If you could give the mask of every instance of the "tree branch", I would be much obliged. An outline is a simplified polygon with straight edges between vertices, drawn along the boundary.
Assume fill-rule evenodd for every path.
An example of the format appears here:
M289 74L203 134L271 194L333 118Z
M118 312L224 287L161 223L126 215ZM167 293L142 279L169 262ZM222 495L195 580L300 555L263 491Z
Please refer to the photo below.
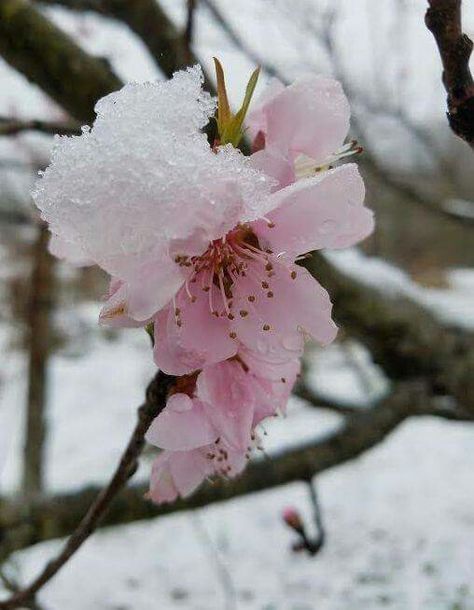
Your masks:
M126 24L144 43L166 77L170 78L175 71L200 62L188 47L185 36L176 27L156 0L37 0L44 5L59 5L77 11L93 11L105 16L114 18ZM214 88L211 79L205 74L205 83L209 91L213 92Z
M63 122L47 121L35 119L29 120L23 120L14 118L0 117L0 136L13 136L28 131L37 131L49 135L79 135L81 132L79 124L72 122Z
M442 80L447 93L448 121L453 132L474 148L474 84L469 65L469 60L472 52L473 44L467 35L462 33L461 10L461 0L428 0L429 6L426 12L425 19L426 25L433 35L437 44L443 67Z
M320 254L314 254L303 263L313 276L318 279L329 292L333 301L335 318L348 334L361 341L371 352L374 362L380 365L389 377L395 380L406 380L424 377L430 385L430 391L436 395L450 395L469 413L474 414L474 339L472 334L448 328L422 306L405 297L386 294L374 287L362 284L339 270Z
M86 53L66 34L34 8L31 3L23 0L1 0L0 5L0 54L13 67L22 73L31 81L36 84L69 113L79 121L91 122L95 119L94 107L97 100L107 94L120 88L122 84L104 61Z
M355 411L346 418L342 426L323 437L295 448L283 451L266 459L251 461L243 475L236 479L203 486L188 499L158 506L142 500L148 486L142 485L127 488L116 498L102 521L102 525L114 525L200 507L297 481L309 481L316 474L355 458L384 440L400 423L410 416L425 415L433 411L432 399L426 393L425 386L417 381L398 385L392 394L371 409ZM0 531L6 532L5 544L10 552L46 540L65 536L73 530L78 518L90 504L98 491L96 487L90 487L77 493L58 495L37 500L26 508L14 502L5 502L0 509ZM0 610L8 607L0 604Z
M49 582L96 529L116 496L120 492L137 468L137 461L145 443L144 436L153 420L165 406L168 392L175 378L158 372L150 383L147 389L145 403L138 409L138 420L130 439L117 467L109 483L97 496L90 506L82 520L57 556L46 564L45 568L29 586L15 593L8 599L0 603L0 610L9 610L17 608L34 599L35 595L43 586Z
M48 360L52 338L52 310L54 305L55 285L55 260L48 250L49 232L45 223L38 225L38 234L31 255L32 263L31 284L28 317L28 339L29 355L28 378L28 391L26 407L26 423L23 460L22 492L27 499L43 491L44 475L44 443L46 435L46 393Z

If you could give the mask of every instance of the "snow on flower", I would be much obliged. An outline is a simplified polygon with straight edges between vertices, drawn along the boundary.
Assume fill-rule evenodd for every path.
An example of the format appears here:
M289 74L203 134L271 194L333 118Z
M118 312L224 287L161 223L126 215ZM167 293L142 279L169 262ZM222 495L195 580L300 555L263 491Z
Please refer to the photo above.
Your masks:
M258 423L285 403L293 384L306 335L325 345L333 340L338 330L331 318L331 302L325 289L297 262L301 255L320 248L346 248L365 238L373 229L373 213L364 206L364 184L353 162L332 168L330 164L358 149L343 144L349 125L349 106L339 84L329 78L305 77L286 87L275 81L246 119L256 152L247 158L236 147L245 113L230 113L221 69L218 61L220 141L211 147L201 130L217 109L214 100L202 90L202 72L198 66L175 74L171 81L129 85L97 102L97 120L78 137L57 139L51 164L40 180L33 197L52 233L51 251L75 264L97 264L112 276L108 298L100 314L101 323L117 326L154 326L154 361L163 372L182 377L166 406L149 431L149 440L164 449L153 469L151 497L161 502L189 493L205 478L218 473L233 476L242 469ZM253 74L242 106L246 112L258 72Z

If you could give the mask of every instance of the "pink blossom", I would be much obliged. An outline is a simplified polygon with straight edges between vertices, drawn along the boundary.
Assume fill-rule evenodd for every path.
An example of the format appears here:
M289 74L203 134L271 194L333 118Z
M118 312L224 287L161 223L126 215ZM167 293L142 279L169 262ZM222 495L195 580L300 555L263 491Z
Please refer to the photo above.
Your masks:
M372 213L363 206L364 186L355 164L347 164L314 177L303 179L269 196L271 207L263 218L241 223L220 238L211 242L205 252L197 256L178 255L176 264L187 277L175 298L155 317L155 360L158 366L169 374L183 374L233 356L243 347L253 350L268 360L276 362L300 356L305 334L326 346L334 339L337 329L331 318L331 304L328 294L305 269L293 263L298 256L312 250L323 248L340 248L352 245L371 232L373 225Z
M290 360L278 366L278 378L274 378L276 371L270 370L264 365L260 371L257 361L252 361L252 368L244 361L247 356L244 352L236 358L208 366L198 373L184 378L177 387L178 391L170 396L164 409L153 422L147 434L148 441L163 449L178 451L194 449L215 442L218 438L225 442L227 446L245 454L252 444L253 430L264 418L284 409L300 367L298 360Z
M170 374L184 374L231 357L243 348L255 350L270 361L277 362L300 355L304 336L310 336L324 345L332 341L336 334L328 293L303 269L293 264L298 256L314 249L347 247L364 238L373 229L372 213L363 206L364 186L355 165L349 164L308 177L271 194L275 182L230 145L212 151L200 130L215 106L200 88L202 75L197 68L176 74L169 83L130 85L98 102L95 126L79 137L59 139L52 162L38 186L34 197L53 233L56 251L73 262L94 261L114 276L114 289L101 314L101 322L114 325L155 322L157 365ZM267 145L293 156L300 151L320 159L343 139L349 115L339 86L326 79L305 79L271 96L249 122L264 131ZM174 115L180 110L181 121Z
M171 502L178 496L188 496L204 479L215 476L235 477L243 470L253 447L260 447L256 427L265 418L285 409L286 404L300 367L299 361L291 361L276 367L265 364L259 369L257 362L253 361L252 371L244 360L246 353L237 358L209 366L199 373L182 379L180 385L183 392L174 393L169 397L165 408L153 422L146 436L148 442L164 449L155 462L152 471L150 495L155 502ZM277 373L280 377L275 379Z
M352 144L343 146L349 123L349 106L339 84L330 79L309 76L287 87L274 82L246 121L258 150L249 159L231 145L210 147L202 129L216 109L214 100L202 90L202 72L197 67L176 73L169 82L130 84L98 102L96 122L79 137L57 139L51 162L33 196L52 232L51 251L75 264L97 264L113 278L99 321L114 326L154 326L154 361L163 372L180 376L165 408L151 426L146 439L163 450L153 466L150 494L157 503L188 495L208 476L236 476L244 467L252 448L258 444L257 426L264 419L284 409L299 370L299 360L307 336L325 346L334 339L338 330L331 317L331 302L325 289L298 262L300 256L315 249L348 247L365 238L373 229L373 213L364 206L365 187L354 163L331 168L332 163L355 151Z
M333 79L317 75L309 75L298 79L286 88L278 79L273 79L246 119L246 125L253 141L255 152L252 156L252 165L278 180L278 189L290 184L298 178L311 175L343 157L357 151L353 144L343 145L349 129L350 109L340 83Z

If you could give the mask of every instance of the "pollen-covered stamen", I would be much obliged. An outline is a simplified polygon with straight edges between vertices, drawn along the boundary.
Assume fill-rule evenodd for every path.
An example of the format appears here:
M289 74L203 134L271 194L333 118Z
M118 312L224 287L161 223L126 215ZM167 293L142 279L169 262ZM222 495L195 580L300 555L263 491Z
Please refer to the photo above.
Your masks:
M272 260L274 255L270 252L261 249L258 239L248 225L240 225L223 237L210 243L208 248L202 255L190 257L183 255L176 256L174 260L180 267L191 267L191 272L184 285L184 291L193 304L198 299L190 287L191 283L197 284L201 290L208 293L208 301L209 311L216 317L226 316L231 321L238 315L243 318L249 315L250 310L244 309L232 313L233 287L244 278L249 277L256 287L260 288L268 298L274 298L274 290L269 280L274 274ZM257 298L257 292L252 291L247 295L249 303L255 303ZM180 326L182 322L179 314L175 314L176 323ZM264 322L265 329L271 327ZM233 331L232 338L237 338ZM270 222L267 218L263 220Z
M299 155L295 161L295 174L297 179L305 178L326 170L329 169L332 164L342 159L362 152L363 148L359 146L356 140L351 140L334 153L326 158L322 163L316 163L315 160L308 156L304 155Z

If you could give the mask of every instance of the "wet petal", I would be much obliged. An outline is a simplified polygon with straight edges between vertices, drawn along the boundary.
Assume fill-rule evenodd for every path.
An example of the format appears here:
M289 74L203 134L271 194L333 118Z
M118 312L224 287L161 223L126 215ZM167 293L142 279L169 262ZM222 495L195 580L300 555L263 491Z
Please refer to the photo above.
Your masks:
M197 394L203 403L206 413L220 437L224 438L230 446L238 450L244 451L249 447L254 408L254 397L250 383L251 381L238 362L230 362L226 361L204 369L199 375L197 382Z
M259 358L276 363L300 357L303 345L302 330L324 345L329 343L335 338L337 328L331 318L331 304L328 294L306 270L296 265L288 265L273 258L271 262L272 270L265 275L262 267L256 267L254 272L239 280L234 287L235 311L240 313L231 323L239 341L243 343L247 348L256 352Z
M274 253L285 252L296 255L322 248L344 248L353 245L368 236L373 231L373 212L363 205L365 190L362 179L355 164L346 164L315 177L300 181L272 195L274 208L267 216L275 226L271 228L263 221L257 221L252 226L264 245L268 245Z
M211 424L200 401L190 398L187 394L176 393L169 398L165 408L152 423L146 435L146 441L161 448L176 451L189 450L207 445L215 441L218 436Z

